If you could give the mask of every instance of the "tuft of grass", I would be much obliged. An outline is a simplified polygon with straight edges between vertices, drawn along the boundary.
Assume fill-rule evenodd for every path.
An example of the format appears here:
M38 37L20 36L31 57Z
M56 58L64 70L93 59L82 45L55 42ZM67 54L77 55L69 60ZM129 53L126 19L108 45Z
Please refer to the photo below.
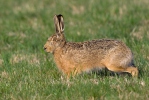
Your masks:
M110 99L119 100L145 100L149 99L149 73L148 75L149 69L149 45L148 47L149 39L149 1L147 0L130 0L121 1L117 0L91 0L87 1L83 0L77 1L69 1L67 0L63 1L57 0L53 1L49 0L16 0L15 2L11 0L6 1L2 0L0 2L0 73L0 100L16 100L20 99L25 100L91 100L112 100ZM120 40L126 43L132 50L134 54L135 62L140 71L139 78L133 78L128 75L120 75L114 74L106 70L104 70L98 73L89 73L91 74L84 73L73 78L68 81L66 80L64 75L58 70L53 60L52 55L44 52L43 47L48 37L54 33L54 27L53 16L56 14L63 14L65 23L65 36L68 41L85 41L95 39L107 38L116 39Z

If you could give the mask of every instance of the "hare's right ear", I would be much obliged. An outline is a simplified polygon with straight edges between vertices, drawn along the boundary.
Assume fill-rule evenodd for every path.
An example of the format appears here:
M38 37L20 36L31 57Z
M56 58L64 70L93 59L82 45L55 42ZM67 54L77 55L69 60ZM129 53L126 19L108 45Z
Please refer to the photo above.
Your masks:
M57 33L63 33L64 29L64 22L63 17L60 13L59 15L55 15L54 17L54 21L56 32Z

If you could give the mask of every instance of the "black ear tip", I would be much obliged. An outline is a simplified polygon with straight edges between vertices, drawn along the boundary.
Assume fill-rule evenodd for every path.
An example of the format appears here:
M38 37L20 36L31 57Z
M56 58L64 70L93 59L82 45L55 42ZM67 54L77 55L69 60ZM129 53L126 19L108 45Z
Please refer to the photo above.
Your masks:
M57 15L57 17L64 17L62 16L64 15L61 14Z

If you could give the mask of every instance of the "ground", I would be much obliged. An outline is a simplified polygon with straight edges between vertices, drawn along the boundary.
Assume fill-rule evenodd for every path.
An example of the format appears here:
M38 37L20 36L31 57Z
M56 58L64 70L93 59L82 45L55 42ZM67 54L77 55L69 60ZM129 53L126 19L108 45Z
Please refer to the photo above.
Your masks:
M54 1L50 0L15 0L15 2L11 0L6 1L2 0L0 2L0 99L3 100L50 100L94 100L98 99L105 100L145 100L149 99L149 72L149 45L148 47L149 39L149 0L90 0L86 1L86 0L71 1L67 0L63 1L57 0ZM43 47L49 36L53 34L55 30L54 28L53 17L56 14L63 14L64 18L65 28L65 36L68 41L72 41L79 42L88 40L105 38L116 39L120 40L127 44L133 52L134 56L134 64L138 67L139 71L139 78L133 78L129 75L112 75L110 71L104 70L98 73L94 73L88 74L84 73L73 78L71 78L68 82L62 74L57 68L54 62L51 54L44 52Z

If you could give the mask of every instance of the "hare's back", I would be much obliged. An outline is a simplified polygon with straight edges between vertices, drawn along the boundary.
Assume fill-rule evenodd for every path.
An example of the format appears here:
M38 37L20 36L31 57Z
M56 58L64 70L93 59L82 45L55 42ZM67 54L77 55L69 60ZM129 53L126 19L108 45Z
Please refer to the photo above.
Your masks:
M115 40L106 39L102 39L100 40L94 40L86 42L83 43L85 48L89 49L88 50L92 49L90 50L97 50L95 49L100 50L102 49L107 51L108 50L116 47L122 45L121 41Z
M67 42L63 49L64 56L65 55L67 56L72 55L69 57L76 57L81 59L83 56L83 58L87 56L88 58L92 58L96 57L97 59L97 56L101 58L102 60L104 56L105 58L105 56L110 54L110 56L112 52L112 54L114 53L118 53L115 55L127 55L128 53L130 54L131 52L129 48L122 42L117 40L102 39L100 40L95 40L83 42Z
M99 40L94 40L82 42L67 42L65 46L64 45L64 50L68 52L72 51L73 52L82 52L80 51L85 52L90 52L94 51L93 52L97 51L100 52L101 50L102 54L104 51L105 53L110 51L114 49L118 49L124 51L122 52L127 51L129 51L129 48L122 42L117 40L107 39L101 39Z

